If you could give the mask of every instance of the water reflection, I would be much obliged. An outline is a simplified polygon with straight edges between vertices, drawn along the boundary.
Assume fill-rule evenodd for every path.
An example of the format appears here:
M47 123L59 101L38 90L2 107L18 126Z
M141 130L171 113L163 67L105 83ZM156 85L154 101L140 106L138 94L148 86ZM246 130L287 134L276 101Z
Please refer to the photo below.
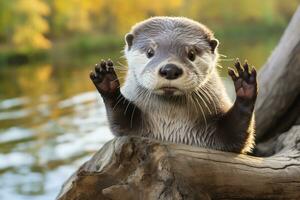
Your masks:
M1 107L0 118L1 122L0 141L1 148L0 159L0 199L53 199L64 180L81 164L90 157L91 153L99 149L103 143L112 138L105 117L105 110L103 106L102 101L96 92L92 91L74 95L66 98L62 98L55 102L50 97L42 96L37 99L27 97L8 99L1 101Z
M98 60L99 56L94 56L87 59L81 59L81 63L76 63L60 65L54 64L45 64L27 65L15 67L0 67L0 192L0 199L54 199L64 181L86 160L107 141L113 137L108 128L103 104L101 98L96 92L88 77L92 65ZM240 57L241 59L248 58L250 62L256 66L261 66L277 42L278 34L272 37L259 39L255 41L243 39L237 39L221 38L220 52L229 58ZM225 60L219 64L224 67L219 70L230 93L233 93L232 82L226 78L226 67L232 64L233 60L227 61ZM110 52L114 61L120 56L120 52Z

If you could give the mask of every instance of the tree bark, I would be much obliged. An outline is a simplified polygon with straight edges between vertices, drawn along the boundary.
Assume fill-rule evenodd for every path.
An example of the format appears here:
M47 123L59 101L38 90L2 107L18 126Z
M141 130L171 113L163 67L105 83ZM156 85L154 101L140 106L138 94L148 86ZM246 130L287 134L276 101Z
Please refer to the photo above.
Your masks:
M281 131L287 131L295 121L300 111L299 101L300 103L300 21L300 6L292 18L279 43L260 72L258 77L259 91L255 109L256 115L256 136L258 142L268 139ZM289 116L290 118L288 122L285 118ZM283 123L287 124L283 128Z
M262 70L259 75L259 94L256 107L257 139L257 147L254 156L237 154L212 150L177 144L168 144L146 138L136 137L118 137L107 143L87 162L78 169L65 183L57 199L61 200L94 199L114 200L141 199L149 200L156 199L294 199L300 199L300 55L300 7L299 7L279 43ZM257 157L260 155L269 157Z

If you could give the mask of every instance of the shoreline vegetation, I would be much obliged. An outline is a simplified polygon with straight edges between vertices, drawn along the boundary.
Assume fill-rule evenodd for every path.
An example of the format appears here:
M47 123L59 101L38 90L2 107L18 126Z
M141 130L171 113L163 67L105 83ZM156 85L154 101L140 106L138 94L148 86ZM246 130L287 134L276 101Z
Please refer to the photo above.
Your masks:
M113 35L93 33L94 34L86 34L77 34L67 38L53 39L51 48L44 50L39 49L19 50L15 49L12 47L4 45L0 47L0 68L5 66L18 65L30 63L45 62L53 60L58 60L72 58L75 56L86 56L99 53L104 54L107 52L122 50L124 45L123 35ZM280 24L275 25L259 24L261 25L253 24L248 25L247 22L244 26L242 25L227 27L224 29L216 29L215 32L216 37L222 41L222 37L230 40L230 38L241 38L239 39L248 38L255 40L268 37L272 33L276 36L282 34L286 24Z
M203 23L216 32L216 37L221 41L246 41L257 41L261 39L267 39L276 35L278 39L299 4L299 0L288 0L284 2L277 0L264 1L258 0L219 0L211 1L185 0L155 0L150 4L147 0L142 0L138 3L134 0L123 1L119 0L110 1L106 0L92 0L88 1L68 0L17 0L13 1L3 0L0 4L0 67L40 62L66 62L70 59L81 59L94 54L116 51L116 55L121 55L119 52L124 44L123 37L133 24L152 16L184 16Z
M300 1L298 0L290 0L284 5L281 0L262 1L258 0L225 0L211 1L185 0L155 0L150 4L145 0L138 1L132 0L125 1L121 0L110 1L106 0L92 0L88 1L68 0L17 0L13 1L3 0L0 4L0 69L4 66L17 65L47 61L54 62L58 60L77 59L82 56L88 56L99 53L104 54L109 51L120 51L124 43L123 39L124 35L130 28L135 23L153 16L184 16L203 23L216 33L216 37L221 41L234 41L235 46L238 41L247 41L268 40L269 36L280 35L286 26Z

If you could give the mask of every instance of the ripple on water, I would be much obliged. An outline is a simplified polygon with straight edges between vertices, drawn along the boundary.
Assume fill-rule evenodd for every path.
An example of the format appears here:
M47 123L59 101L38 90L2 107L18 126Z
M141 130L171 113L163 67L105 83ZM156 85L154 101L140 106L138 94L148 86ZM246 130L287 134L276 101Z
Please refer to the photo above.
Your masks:
M1 101L0 102L0 109L7 109L12 108L18 106L24 105L29 103L30 99L27 97L20 97L16 98L12 98Z
M17 140L20 140L31 137L33 136L33 132L32 130L18 127L12 127L5 130L1 132L0 130L0 144L2 143L9 142Z

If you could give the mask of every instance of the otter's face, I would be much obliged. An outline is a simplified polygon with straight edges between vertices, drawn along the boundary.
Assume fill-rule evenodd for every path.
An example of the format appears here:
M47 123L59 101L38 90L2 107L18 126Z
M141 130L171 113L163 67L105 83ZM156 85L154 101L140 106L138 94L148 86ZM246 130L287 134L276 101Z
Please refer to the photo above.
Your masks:
M196 24L191 28L191 22L183 20L181 24L179 19L168 17L169 21L162 18L151 25L151 18L146 27L141 28L138 26L136 30L126 36L127 45L125 51L125 55L127 59L129 68L128 73L128 79L135 79L138 86L150 91L155 94L172 96L173 95L183 95L190 92L195 91L206 82L212 70L215 66L217 61L217 56L216 47L218 43L216 39L208 40L204 33L200 31L201 27ZM158 22L160 26L164 26L168 23L170 23L168 27L173 26L170 30L166 29L161 30L156 27ZM126 81L125 86L130 83Z

